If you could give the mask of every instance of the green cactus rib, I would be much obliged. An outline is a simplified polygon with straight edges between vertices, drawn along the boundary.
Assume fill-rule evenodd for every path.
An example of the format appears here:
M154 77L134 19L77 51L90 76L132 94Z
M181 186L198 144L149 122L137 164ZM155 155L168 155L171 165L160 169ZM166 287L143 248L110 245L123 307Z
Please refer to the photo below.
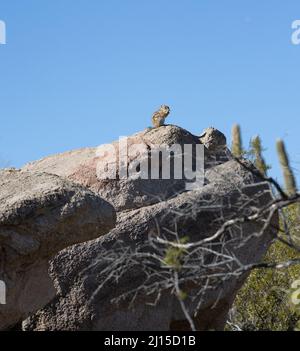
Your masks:
M289 161L288 154L287 154L284 142L282 140L278 140L276 144L277 148L277 152L280 163L282 169L285 185L285 190L289 196L293 196L297 193L297 189L296 182L293 172L290 166Z
M238 158L242 157L243 153L242 142L240 126L237 124L233 126L232 131L232 149L231 149L233 156L237 157Z

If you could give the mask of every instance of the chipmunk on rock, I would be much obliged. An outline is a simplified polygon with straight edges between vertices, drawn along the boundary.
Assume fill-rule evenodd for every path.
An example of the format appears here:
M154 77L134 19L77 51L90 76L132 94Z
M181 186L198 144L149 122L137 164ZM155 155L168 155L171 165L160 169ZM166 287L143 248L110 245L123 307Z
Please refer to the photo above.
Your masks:
M159 110L154 113L152 117L152 120L153 128L157 128L164 125L166 117L169 115L170 111L170 110L169 106L165 105L162 105Z

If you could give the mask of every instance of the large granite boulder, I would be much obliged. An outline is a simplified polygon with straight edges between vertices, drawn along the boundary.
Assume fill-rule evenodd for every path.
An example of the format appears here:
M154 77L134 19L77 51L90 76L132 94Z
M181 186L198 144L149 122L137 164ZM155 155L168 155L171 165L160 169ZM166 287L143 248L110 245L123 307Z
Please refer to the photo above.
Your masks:
M98 149L86 149L50 157L26 166L27 170L53 172L90 188L115 205L118 212L117 226L109 233L93 241L77 245L62 251L51 261L50 274L58 290L56 297L45 307L24 323L24 330L175 330L190 329L171 278L175 267L164 267L164 255L170 246L158 242L159 239L173 241L177 238L187 238L192 243L198 242L197 251L183 256L197 261L193 266L183 264L179 274L186 296L184 303L187 309L194 319L197 329L222 329L235 296L248 274L244 268L249 264L259 262L269 246L274 234L277 218L273 216L271 225L265 225L265 218L248 217L273 200L272 193L268 184L264 183L249 170L252 166L245 162L246 167L231 158L220 132L210 129L200 138L178 127L166 126L160 128L139 133L127 139L129 144L163 145L188 144L205 146L205 181L202 187L187 191L184 180L170 179L126 179L102 180L97 175L97 165L108 155ZM138 154L130 159L139 161L146 156ZM218 154L221 149L224 157L218 159ZM114 142L113 148L118 150L119 144ZM141 256L148 257L146 261L140 260ZM160 264L153 256L161 259ZM212 140L214 134L219 140ZM235 223L234 218L242 219ZM111 147L103 146L106 151Z
M79 184L84 185L112 203L118 212L119 211L142 207L171 197L185 190L186 183L184 179L177 179L171 174L170 179L150 179L152 180L130 177L122 177L120 174L120 155L127 154L126 165L128 169L133 168L134 175L142 160L147 162L149 148L154 155L154 151L163 147L167 148L176 145L180 146L184 154L184 145L191 145L194 147L201 144L205 147L205 139L203 144L198 137L179 127L171 125L167 125L156 129L146 130L107 145L102 145L96 148L86 148L51 156L24 166L24 170L47 172L66 177ZM114 179L105 179L99 175L99 169L104 167L106 163L114 170L115 175ZM216 161L207 150L206 165L208 167L212 161L215 166ZM195 158L194 149L191 158ZM228 160L225 156L221 162ZM221 142L224 143L225 135ZM219 139L215 142L219 144Z
M4 300L0 306L0 330L10 328L46 304L56 295L56 291L48 272L48 260L61 250L71 245L97 238L106 233L114 227L116 219L114 208L108 203L89 190L60 177L44 173L21 171L13 169L0 170L0 279L2 283L2 293L6 295Z

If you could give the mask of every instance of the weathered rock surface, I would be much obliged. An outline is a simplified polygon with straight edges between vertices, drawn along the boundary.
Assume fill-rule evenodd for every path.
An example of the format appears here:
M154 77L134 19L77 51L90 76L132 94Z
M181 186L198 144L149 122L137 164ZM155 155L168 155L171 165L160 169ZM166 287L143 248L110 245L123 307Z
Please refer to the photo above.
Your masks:
M207 150L211 152L215 152L220 150L224 150L226 148L226 144L227 144L225 135L221 132L215 128L211 127L205 129L199 138L201 142L202 143L206 146Z
M159 200L165 200L185 190L185 181L181 179L153 179L150 181L147 179L120 179L119 154L128 153L127 164L132 166L136 159L138 165L141 160L147 158L147 150L163 146L184 145L197 145L201 144L199 137L193 135L187 131L177 126L168 125L155 129L147 130L128 137L126 144L116 141L109 145L103 145L97 148L87 148L61 154L51 156L36 162L32 162L24 167L24 170L35 171L41 171L55 174L67 177L76 183L84 185L112 203L118 212L119 211L137 208L155 203ZM115 158L116 166L116 179L102 179L99 176L99 170L107 161L111 166L114 162L113 158ZM212 160L215 164L216 160L211 158L209 154L209 159L206 160L207 166Z
M156 330L189 329L176 296L168 289L161 291L161 297L153 307L147 303L153 302L153 294L147 297L147 290L135 300L133 309L128 308L128 300L116 305L112 300L125 292L133 290L145 282L145 273L138 265L127 269L126 259L121 265L124 274L117 281L110 280L99 290L105 278L104 269L110 273L109 264L114 268L116 247L136 249L146 244L150 236L163 236L171 239L170 232L176 231L180 237L188 236L190 241L194 242L211 236L221 228L224 221L239 216L243 218L254 212L254 208L261 208L272 200L272 195L268 184L259 184L259 180L241 165L229 157L208 167L205 174L205 186L191 191L185 191L183 180L144 180L126 179L105 181L97 179L97 165L100 156L89 154L86 161L77 161L63 154L51 157L26 166L26 169L53 172L67 177L94 190L116 206L118 213L118 220L116 228L106 235L93 241L77 245L62 251L51 262L50 274L59 292L51 303L27 320L24 324L24 330ZM274 233L270 227L261 232L264 222L260 220L241 223L231 227L208 246L204 250L214 250L214 255L203 254L203 263L208 264L221 255L236 257L233 263L215 269L222 269L222 274L228 273L227 279L222 280L216 285L201 295L201 305L195 321L198 329L222 329L229 309L238 290L246 277L246 274L232 274L238 264L245 265L259 261L268 248ZM196 145L200 143L199 138L177 127L166 126L157 129L139 133L129 138L129 143L163 144L170 145L174 143ZM188 295L192 297L208 282L203 281L206 266L188 289ZM186 303L190 311L194 311L199 301L188 298ZM210 145L224 147L224 140L221 136L219 141L207 140ZM111 253L114 258L108 263L107 256ZM209 159L213 155L213 151L209 150ZM164 182L160 188L159 182ZM153 247L148 248L152 253Z
M116 218L114 209L111 205L89 190L57 176L44 173L35 173L11 169L0 171L0 278L6 285L6 304L0 305L0 330L10 327L23 320L31 313L42 307L54 297L56 292L48 273L48 264L49 258L68 246L96 238L106 233L114 227Z

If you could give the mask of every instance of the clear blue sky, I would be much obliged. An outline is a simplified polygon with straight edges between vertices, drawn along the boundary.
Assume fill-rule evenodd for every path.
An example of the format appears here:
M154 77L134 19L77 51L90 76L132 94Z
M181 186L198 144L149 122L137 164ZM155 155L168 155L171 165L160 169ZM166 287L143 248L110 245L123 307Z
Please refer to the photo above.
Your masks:
M294 169L300 170L300 48L291 44L291 23L300 17L300 0L294 0L179 0L4 0L0 0L0 19L7 23L7 45L0 45L0 162L8 161L11 166L21 167L24 163L55 153L87 146L95 146L141 130L150 125L150 114L161 104L169 104L173 110L168 122L183 127L196 134L209 126L215 126L226 134L229 140L231 127L236 122L242 126L244 143L246 147L251 136L259 133L267 150L266 159L273 165L272 176L281 177L275 152L275 141L277 137L285 138ZM300 184L300 171L297 178Z

